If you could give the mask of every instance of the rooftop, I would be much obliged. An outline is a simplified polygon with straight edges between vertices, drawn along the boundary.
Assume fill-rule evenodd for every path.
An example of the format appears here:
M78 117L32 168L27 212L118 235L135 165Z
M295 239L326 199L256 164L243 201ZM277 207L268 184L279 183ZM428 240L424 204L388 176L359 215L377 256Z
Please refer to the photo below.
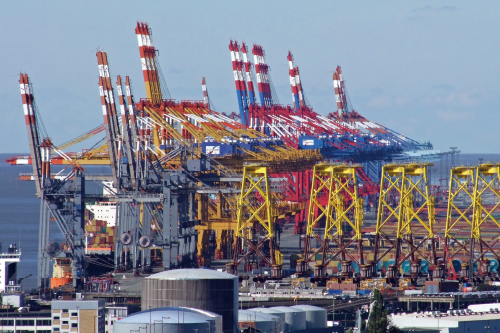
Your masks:
M392 314L391 317L394 324L402 330L410 328L429 329L441 329L458 327L461 322L467 322L484 321L492 323L492 321L500 321L500 315L497 313L477 313L469 312L469 314L465 314L456 315L458 314L441 313L434 311L428 311L430 312L403 314ZM459 311L457 310L453 312Z
M142 311L131 315L118 321L120 323L141 323L145 322L149 323L151 322L160 321L165 324L170 323L170 324L187 323L197 323L206 321L220 316L220 315L207 311L184 307L164 307L160 308L156 308L151 310Z
M189 280L212 279L238 279L235 275L208 269L177 269L162 272L148 276L146 279L151 279L174 280Z

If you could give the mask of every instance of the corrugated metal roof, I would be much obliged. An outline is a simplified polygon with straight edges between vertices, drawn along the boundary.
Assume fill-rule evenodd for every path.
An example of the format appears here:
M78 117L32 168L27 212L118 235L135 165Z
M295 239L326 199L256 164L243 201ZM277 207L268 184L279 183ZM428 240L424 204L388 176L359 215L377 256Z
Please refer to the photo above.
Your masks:
M305 311L317 311L326 312L327 310L323 308L315 306L309 305L303 304L305 305L299 305L291 306L291 308L294 308L299 309Z
M281 306L277 306L275 307L271 307L271 309L275 309L284 312L294 312L292 313L304 312L304 310L292 307Z
M51 303L51 308L54 310L68 309L69 310L96 310L105 307L105 299L98 299L96 300L80 300L76 301L70 300L53 300Z
M184 307L165 307L161 308L157 308L150 310L142 311L131 315L118 321L121 323L150 323L159 322L175 324L180 323L202 323L221 316L217 314L207 311Z
M248 310L256 311L264 313L276 314L277 313L282 313L284 312L280 310L275 308L253 308Z
M251 321L252 322L274 322L280 318L278 317L268 313L263 313L258 311L248 310L239 310L238 313L238 321L241 322Z
M238 279L238 277L234 275L223 272L207 269L177 269L162 272L148 276L146 279L153 279L176 280L190 280L213 279Z

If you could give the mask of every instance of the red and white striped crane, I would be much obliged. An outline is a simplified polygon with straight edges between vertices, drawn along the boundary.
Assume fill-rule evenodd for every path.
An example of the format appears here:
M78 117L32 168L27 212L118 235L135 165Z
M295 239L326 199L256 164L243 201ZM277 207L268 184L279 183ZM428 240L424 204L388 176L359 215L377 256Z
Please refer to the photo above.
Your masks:
M34 99L32 93L31 84L28 75L21 73L19 82L21 95L22 99L29 145L30 147L30 154L33 167L34 176L38 198L41 197L42 181L43 174L42 167L42 155L40 149L40 140L36 121L36 117L33 102Z
M118 164L119 160L118 143L117 141L119 133L118 124L116 120L116 107L114 107L114 103L113 90L111 86L111 82L109 76L109 72L106 54L105 52L97 51L97 56L99 72L99 90L104 121L106 129L106 139L107 137L109 155L113 181L116 187L118 184Z

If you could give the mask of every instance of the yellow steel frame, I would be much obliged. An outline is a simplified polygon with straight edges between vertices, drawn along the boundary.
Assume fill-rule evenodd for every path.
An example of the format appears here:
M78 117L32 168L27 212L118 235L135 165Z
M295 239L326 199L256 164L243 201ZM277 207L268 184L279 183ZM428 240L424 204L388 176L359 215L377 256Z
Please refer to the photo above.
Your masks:
M333 191L328 198L334 199L329 201L329 205L334 206L335 217L334 220L334 225L325 228L325 238L334 239L334 236L343 236L343 231L342 224L346 222L355 230L355 234L352 239L361 240L361 228L364 220L363 213L363 199L359 197L357 183L356 170L363 166L350 166L340 165L334 167L332 171ZM352 200L349 206L345 208L345 199L344 194L347 194ZM332 235L332 230L335 225L337 231ZM353 213L353 219L349 218L348 214ZM329 210L333 213L333 208Z
M497 186L500 182L500 163L487 163L485 164L480 164L477 169L477 174L475 185L475 195L474 206L475 210L471 233L471 237L475 239L481 239L481 227L486 221L490 220L500 227L500 222L491 214L500 207L500 193ZM497 203L490 207L483 205L482 197L487 191L494 194Z
M314 165L309 207L307 221L307 226L306 235L317 238L319 236L314 232L314 228L321 218L325 217L325 237L328 229L330 231L335 225L335 224L332 212L334 205L332 204L334 191L332 178L333 166L325 164ZM318 200L318 196L322 195L325 189L328 191L329 198L326 206L323 206ZM315 212L317 208L321 212L315 219ZM314 185L318 183L317 187Z
M434 234L433 225L435 222L435 204L434 197L430 195L427 168L428 166L432 166L434 164L410 164L405 166L403 175L404 175L403 189L401 192L403 193L401 203L403 208L400 212L404 212L404 218L400 220L400 224L398 224L398 233L397 237L400 238L405 234L409 234L412 232L410 224L416 220L419 224L423 226L427 232L426 239L434 239ZM422 204L419 206L415 207L414 197L414 192L419 194L423 197ZM428 217L425 221L418 215L427 209ZM417 177L417 181L413 181L413 177ZM424 191L419 187L419 185L423 187Z
M456 228L461 227L459 222L464 221L467 223L471 230L473 230L474 216L476 200L475 201L476 187L476 179L477 167L460 167L455 167L450 170L449 192L446 223L445 228L445 233L446 245L449 251L453 250L449 245L452 238L460 248L453 253L448 253L451 258L459 252L463 251L466 255L469 252L465 245L458 241L454 237L453 232ZM469 198L471 202L469 206L465 207L458 206L455 201L459 196L463 199L464 196ZM455 221L451 220L454 213L458 213L459 217Z
M434 242L435 206L434 197L430 195L427 167L434 165L430 163L418 164L413 162L408 164L391 164L383 166L382 172L376 230L376 237L375 262L377 262L394 247L396 254L395 266L399 266L402 262L410 257L414 258L415 253L419 253L421 258L428 261L432 264L436 264L435 249L433 244L432 261L418 249L428 238ZM422 240L416 247L413 243L412 226L415 222L421 225L427 231ZM388 223L392 224L394 217L397 221L397 226L395 242L383 231ZM384 238L390 245L383 255L378 256L379 238ZM392 191L398 194L400 199L396 207L391 207L388 198ZM399 258L401 249L400 247L403 240L408 244L409 252L403 259ZM420 194L422 198L422 203L417 206L413 196L416 194ZM422 219L419 214L427 211L427 219ZM384 217L386 211L390 212Z
M482 230L488 221L493 222L496 226L500 227L500 223L492 214L500 208L500 193L498 187L500 180L500 163L486 163L480 164L476 167L456 167L451 170L449 188L449 195L447 215L445 235L449 251L454 250L455 251L448 256L453 257L460 253L469 256L468 278L473 278L473 266L476 262L481 261L481 270L483 275L488 274L488 260L483 260L485 253L490 252L499 260L500 256L492 247L498 242L498 236L491 240L484 239L482 235ZM465 221L470 229L470 236L469 240L465 242L461 242L455 238L454 231L463 228L460 222ZM455 198L467 196L471 202L468 207L462 208L455 204ZM483 198L487 193L492 193L495 203L487 205L483 203ZM452 218L454 213L458 213L459 216L454 222ZM450 240L454 240L456 246L450 247L449 245Z
M237 210L237 227L235 231L237 237L243 237L243 231L252 221L257 220L264 228L267 232L268 237L274 237L273 218L273 202L270 191L268 170L266 166L244 166L243 173L241 193L238 199ZM255 202L252 202L253 196L250 195L256 191L262 196L263 202L254 207ZM253 177L257 177L257 181L254 181Z
M404 179L404 165L390 165L384 165L382 169L380 191L377 215L376 234L382 234L382 229L388 222L392 218L398 218L398 230L399 228L399 221L401 218L401 205L397 205L394 209L387 200L391 192L396 192L401 199ZM384 219L384 215L386 210L390 212ZM385 187L386 182L389 186Z
M359 264L363 264L362 252L359 248L359 257L357 261L347 249L347 246L357 239L359 247L362 235L361 230L363 223L363 199L359 197L356 170L363 166L357 165L341 165L319 164L314 166L307 222L307 228L306 235L308 239L312 237L317 239L323 245L311 254L306 242L305 252L305 261L307 262L323 249L322 266L326 265L341 253L343 258L347 255ZM343 223L349 224L355 230L355 234L345 245L343 241ZM324 241L314 231L314 227L324 216L325 222ZM326 258L326 254L331 252L328 244L330 239L338 244L338 248L329 260ZM326 206L322 205L317 198L326 192L328 199ZM345 194L352 199L349 206L345 208ZM315 219L315 213L318 209L318 215ZM353 218L348 217L352 214Z
M232 269L235 269L250 253L255 253L259 256L269 265L280 270L282 263L282 255L275 246L274 241L274 224L275 218L274 199L270 188L268 167L261 165L244 166L243 173L241 193L237 202L237 224L235 232L236 240ZM257 222L266 230L266 235L256 244L251 243L252 228L246 227ZM240 244L241 239L249 248L242 258L238 258L238 248ZM265 255L260 248L266 241L269 241L270 256ZM257 193L261 196L261 200L256 200L255 195ZM282 273L275 273L280 275Z

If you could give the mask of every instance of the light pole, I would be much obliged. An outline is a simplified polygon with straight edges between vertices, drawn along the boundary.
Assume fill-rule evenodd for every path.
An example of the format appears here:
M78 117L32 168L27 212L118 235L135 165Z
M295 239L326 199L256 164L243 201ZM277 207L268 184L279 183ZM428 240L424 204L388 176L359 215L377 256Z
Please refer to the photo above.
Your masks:
M163 320L166 319L170 319L170 317L163 317L161 318L162 326L162 333L163 333L163 323L164 325Z
M153 332L155 333L156 329L156 322L162 323L162 333L163 331L163 320L161 319L162 320L158 319L159 320L155 319L153 321L153 325L154 329Z
M332 322L334 322L334 320L335 312L334 314L335 308L335 294L332 294Z

